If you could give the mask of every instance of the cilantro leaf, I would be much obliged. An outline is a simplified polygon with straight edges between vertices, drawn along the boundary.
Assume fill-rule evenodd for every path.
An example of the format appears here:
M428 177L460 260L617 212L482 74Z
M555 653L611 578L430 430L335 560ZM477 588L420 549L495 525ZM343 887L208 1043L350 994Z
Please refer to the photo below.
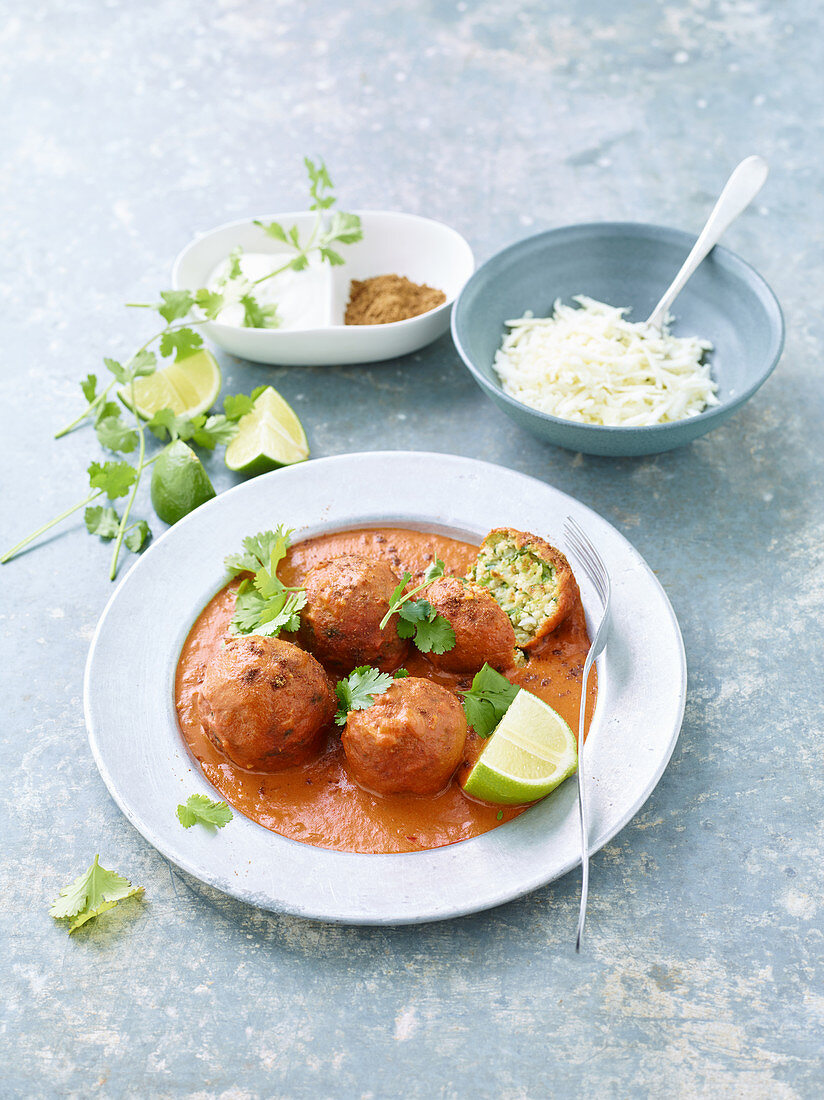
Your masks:
M427 568L424 574L423 584L428 585L443 576L445 571L445 566L444 562L436 558Z
M195 294L195 303L205 314L209 320L215 320L225 305L225 300L224 295L217 291L213 291L206 288L199 288Z
M250 412L254 406L254 401L253 397L242 394L228 395L224 398L223 407L226 418L230 421L237 421L243 416Z
M499 723L501 717L492 702L484 698L467 695L464 700L464 710L467 722L481 738L489 737Z
M419 650L424 653L433 652L437 654L442 654L454 648L457 640L453 629L447 618L442 615L434 614L418 624L415 631L414 642Z
M342 265L345 261L338 251L331 245L351 244L361 240L363 235L360 218L356 215L339 211L335 211L328 225L320 237L318 244L320 251L321 258L333 266Z
M380 623L380 629L384 628L392 614L400 611L401 607L409 601L426 587L444 574L445 566L441 560L436 558L426 569L422 583L418 585L409 592L405 593L406 588L412 578L410 572L405 572L399 584L391 595L389 610Z
M232 820L234 815L225 801L214 801L202 794L192 794L185 804L179 804L177 808L177 816L182 826L188 829L197 823L216 828L222 828Z
M453 629L447 618L435 611L427 600L421 599L416 601L409 601L401 605L398 612L397 632L400 638L412 638L417 648L424 653L434 652L440 654L452 650L457 640Z
M327 247L323 246L320 249L321 258L327 262L332 266L339 266L345 263L344 258L337 252Z
M165 332L161 335L159 346L161 355L166 358L174 353L176 361L181 361L202 348L203 340L199 333L187 327Z
M400 607L403 600L405 590L412 578L411 572L404 572L400 582L393 592L390 597L390 611L380 625L382 630L390 615L396 611Z
M333 213L329 226L322 238L322 243L326 245L333 243L346 244L356 243L362 239L363 233L360 216L338 210Z
M474 676L470 690L464 692L464 709L468 724L472 726L476 733L483 738L490 736L501 720L520 689L488 664L484 664L483 668Z
M135 468L125 461L108 461L104 463L92 462L88 468L90 487L94 489L102 489L111 500L126 495L137 478L137 472Z
M224 276L224 281L230 281L242 278L242 270L240 261L243 254L243 248L237 245L230 253L228 260L228 268L227 272Z
M124 365L116 360L106 357L104 363L109 371L113 374L116 380L124 386L134 378L153 373L156 368L156 357L154 353L144 349L140 351Z
M212 450L219 444L228 444L237 432L237 426L222 414L213 414L207 418L202 416L195 418L192 422L194 429L192 433L192 438L196 445ZM195 422L201 420L200 424Z
M229 555L223 562L232 577L245 572L255 573L262 568L276 568L288 550L293 529L287 529L280 525L273 531L266 531L244 538L243 543L244 550L242 554Z
M180 439L187 440L191 438L195 430L193 419L175 414L171 408L166 407L157 411L147 423L146 425L155 437L162 441Z
M335 689L339 704L334 721L340 726L345 725L348 713L353 710L362 710L372 705L375 695L384 693L390 687L394 680L406 677L409 673L404 669L399 669L393 674L381 672L377 669L369 666L359 666L346 678L338 681Z
M96 421L95 430L98 439L101 445L111 450L126 453L132 452L136 448L138 441L138 432L127 425L118 414L105 416Z
M261 328L276 328L281 324L276 304L261 305L253 296L247 293L240 297L240 303L244 309L244 318L243 323L244 327Z
M384 628L393 614L397 613L396 630L400 638L413 638L416 646L421 652L441 654L452 649L456 641L454 631L446 618L435 611L426 599L413 600L414 596L444 574L445 564L437 558L426 569L422 583L406 594L406 588L411 579L411 574L406 571L390 598L389 610L381 622L380 629Z
M335 201L335 196L325 193L332 190L333 184L324 161L320 158L317 165L306 155L304 162L310 180L310 193L313 200L310 210L323 210L333 205Z
M296 631L300 624L300 611L306 604L306 594L303 588L287 588L277 576L277 568L287 551L292 531L280 525L275 531L261 532L243 539L243 553L227 556L224 564L232 577L246 572L254 574L252 580L244 579L238 589L234 614L231 625L236 633L276 636L281 630Z
M289 243L286 233L282 226L278 223L274 221L266 224L259 220L254 220L254 224L260 227L266 234L274 239L284 243Z
M147 426L158 439L193 441L196 445L213 451L216 446L228 443L237 432L237 425L222 414L213 414L207 417L204 413L192 417L178 416L169 408L159 409L147 423Z
M116 873L102 868L99 864L99 856L95 855L91 867L70 884L62 888L59 895L50 908L50 915L57 920L70 919L70 934L89 920L112 908L120 901L143 893L143 887L132 887L128 880Z
M128 378L127 372L121 363L109 357L104 357L104 363L107 368L114 376L116 380L122 384L126 382Z
M84 396L90 405L95 399L96 395L97 376L91 372L80 384Z
M116 536L119 528L120 517L116 510L112 507L99 506L90 506L85 509L84 518L88 532L99 536L106 541Z
M126 532L124 540L128 549L137 554L141 550L145 543L151 536L151 532L148 523L144 520L140 520L130 526Z
M299 613L306 602L306 595L304 590L293 591L281 586L281 590L270 597L264 596L250 587L248 581L243 581L238 591L235 607L235 613L230 623L236 633L255 634L272 637L277 636L282 629L291 632L297 631L300 625Z
M164 320L169 324L186 316L194 304L194 298L189 290L168 290L160 292L162 303L157 307L157 311Z
M410 601L405 603L400 607L399 614L399 618L409 623L419 623L428 619L432 614L432 608L428 601L421 599L416 601Z
M276 569L279 558L273 557L272 564L268 567L264 566L257 571L252 579L252 583L254 587L266 600L280 594L284 590L284 586L277 576Z
M114 402L110 401L106 401L97 407L95 417L95 424L108 417L116 417L120 415L122 410L121 406Z
M156 356L153 352L143 349L136 354L127 364L127 370L129 375L134 377L150 375L155 371L157 364L157 360Z

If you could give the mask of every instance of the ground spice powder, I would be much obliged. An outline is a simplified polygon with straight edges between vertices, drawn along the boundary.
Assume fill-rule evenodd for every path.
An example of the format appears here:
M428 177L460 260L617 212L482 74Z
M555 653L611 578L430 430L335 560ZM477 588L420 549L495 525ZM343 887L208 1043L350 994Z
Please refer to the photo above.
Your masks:
M345 314L345 325L369 325L390 323L411 318L432 310L446 301L446 293L423 284L419 285L395 273L373 277L362 281L352 280L350 286L350 295Z

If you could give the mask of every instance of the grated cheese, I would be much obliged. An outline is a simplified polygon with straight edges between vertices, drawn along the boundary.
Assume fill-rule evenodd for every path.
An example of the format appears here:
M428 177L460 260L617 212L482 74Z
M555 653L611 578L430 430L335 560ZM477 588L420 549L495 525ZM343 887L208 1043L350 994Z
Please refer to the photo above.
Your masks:
M659 330L644 323L632 323L624 319L626 311L581 295L573 297L579 308L566 306L556 299L552 317L536 318L530 313L505 323L510 330L496 354L494 365L506 393L526 405L562 419L607 426L645 426L670 422L696 415L709 406L718 405L717 386L702 358L713 344L695 337L672 337L666 324Z

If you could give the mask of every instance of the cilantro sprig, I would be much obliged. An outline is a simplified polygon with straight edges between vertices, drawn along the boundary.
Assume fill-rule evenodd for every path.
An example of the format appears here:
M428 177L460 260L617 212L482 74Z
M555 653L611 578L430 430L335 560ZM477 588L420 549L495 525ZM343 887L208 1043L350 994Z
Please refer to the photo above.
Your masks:
M276 303L261 303L254 294L258 286L288 270L300 271L308 267L313 255L331 266L343 265L345 261L338 248L361 241L363 233L359 216L338 210L328 213L337 200L332 192L333 184L327 168L322 158L317 163L305 156L304 162L308 175L311 200L310 210L317 212L315 222L307 238L302 241L297 225L287 227L276 221L265 223L259 220L254 222L268 237L286 246L288 259L274 270L253 280L244 275L241 263L243 248L235 248L229 257L227 268L220 282L221 301L218 311L234 301L243 307L243 326L257 328L278 328L281 322Z
M57 920L70 920L69 933L73 933L86 922L113 908L117 903L129 897L142 895L143 887L133 887L129 881L115 872L107 870L99 865L99 856L95 855L94 860L90 868L71 883L61 889L59 895L50 908L50 915Z
M446 617L436 612L426 599L404 603L398 613L397 632L400 638L411 638L420 652L441 654L451 650L455 646L456 638L453 628Z
M464 697L464 711L468 723L480 737L485 738L492 734L520 690L518 686L511 683L507 678L486 663L473 678L470 689L461 693Z
M261 386L250 395L241 394L225 396L223 413L201 414L192 418L178 416L169 408L161 409L145 422L134 412L134 426L129 426L122 418L122 408L113 402L102 400L116 382L125 378L131 384L135 378L147 374L157 361L138 354L136 366L126 366L110 358L104 361L113 376L109 386L97 393L98 377L90 374L80 384L88 404L80 422L84 417L93 423L99 443L116 457L92 461L87 468L90 492L82 499L36 529L0 557L0 563L7 562L38 537L82 508L87 531L107 542L115 540L110 567L110 578L115 579L122 546L137 554L151 538L150 524L144 519L131 520L131 511L143 474L157 460L161 451L147 457L147 431L163 442L181 439L208 451L231 441L237 430L237 421L252 408ZM128 498L122 514L111 503L123 497ZM138 455L135 463L122 456L131 455L137 447ZM56 434L64 436L74 424ZM105 497L109 504L98 503Z
M415 645L421 652L441 654L452 649L456 641L454 630L446 617L437 613L426 599L413 600L416 595L444 575L445 564L438 558L426 568L422 583L406 594L405 590L413 576L408 572L404 572L403 577L391 596L389 609L380 624L381 629L385 628L393 614L398 613L397 632L400 637L413 639Z
M225 801L214 801L202 794L192 794L185 803L178 805L176 813L181 825L187 829L198 823L213 828L222 828L232 820L234 815Z
M61 438L83 424L92 424L101 448L117 457L90 463L88 494L26 536L0 557L0 564L10 560L39 537L83 508L87 531L112 544L109 577L115 579L122 547L138 553L152 536L146 519L132 520L131 515L144 472L159 456L146 453L151 436L163 441L181 439L209 451L230 442L238 419L251 409L255 394L226 397L222 413L203 414L190 418L176 416L171 409L161 409L146 423L136 411L134 380L151 374L166 361L180 362L205 346L197 327L215 319L228 304L238 300L244 308L244 324L253 327L272 327L278 323L277 306L258 302L254 287L277 274L278 270L251 283L243 278L239 249L232 254L223 287L161 290L157 302L127 302L128 306L156 311L163 324L130 358L120 361L106 356L103 361L109 380L89 372L80 384L86 407L54 436ZM303 243L295 226L286 229L271 222L263 231L287 244L292 252L282 269L302 270L315 252L330 265L344 262L336 248L362 239L359 217L330 209L336 203L325 162L305 159L316 222L307 240ZM124 420L123 409L113 397L119 396L132 415ZM110 502L126 497L120 512Z
M289 548L292 531L280 525L273 531L266 531L243 539L243 552L228 556L225 560L226 569L232 577L251 573L253 577L245 576L237 590L235 613L231 621L233 632L240 634L258 634L275 638L282 630L294 633L300 626L300 611L306 604L306 593L302 587L286 587L277 576L277 568Z
M339 704L335 717L336 725L345 726L349 711L366 709L373 704L375 695L384 694L395 680L407 677L409 673L404 669L399 669L392 673L384 673L370 666L359 666L346 678L337 682L335 689Z

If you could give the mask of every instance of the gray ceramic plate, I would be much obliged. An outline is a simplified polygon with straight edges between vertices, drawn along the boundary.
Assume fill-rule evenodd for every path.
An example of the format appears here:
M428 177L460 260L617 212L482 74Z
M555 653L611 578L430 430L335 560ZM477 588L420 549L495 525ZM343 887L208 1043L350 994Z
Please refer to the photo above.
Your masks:
M719 386L720 404L693 417L667 424L642 427L607 427L566 421L531 408L504 393L492 362L505 332L505 321L530 310L537 316L550 316L556 297L570 303L573 295L584 294L612 305L631 307L630 321L646 320L697 239L683 231L639 223L591 223L548 230L507 247L482 265L469 280L453 306L452 337L467 368L493 402L523 428L549 442L583 453L622 456L656 453L686 444L725 422L765 382L779 360L785 335L781 310L773 292L755 270L730 251L718 245L696 271L673 305L674 335L695 335L711 340L715 349L708 355L712 373Z
M363 924L396 924L440 920L485 909L518 897L566 873L579 862L574 780L515 820L483 836L433 851L399 855L356 855L325 850L285 839L237 813L230 825L211 836L203 828L182 829L175 816L176 805L195 791L215 795L181 740L173 704L174 673L179 652L196 615L224 582L223 557L238 549L244 536L282 522L296 528L296 538L360 526L391 525L436 530L478 542L492 526L507 525L535 531L561 546L564 516L574 515L600 549L612 577L614 617L610 642L598 665L600 691L583 767L590 797L592 851L599 849L631 819L652 792L670 757L682 722L686 680L685 655L678 625L662 587L637 552L610 524L581 504L548 485L503 468L455 456L410 452L377 452L317 460L254 479L212 500L169 530L134 565L112 597L96 630L85 671L85 710L92 752L111 794L131 822L166 857L203 882L254 905L318 920ZM578 569L586 613L597 611L597 599Z

